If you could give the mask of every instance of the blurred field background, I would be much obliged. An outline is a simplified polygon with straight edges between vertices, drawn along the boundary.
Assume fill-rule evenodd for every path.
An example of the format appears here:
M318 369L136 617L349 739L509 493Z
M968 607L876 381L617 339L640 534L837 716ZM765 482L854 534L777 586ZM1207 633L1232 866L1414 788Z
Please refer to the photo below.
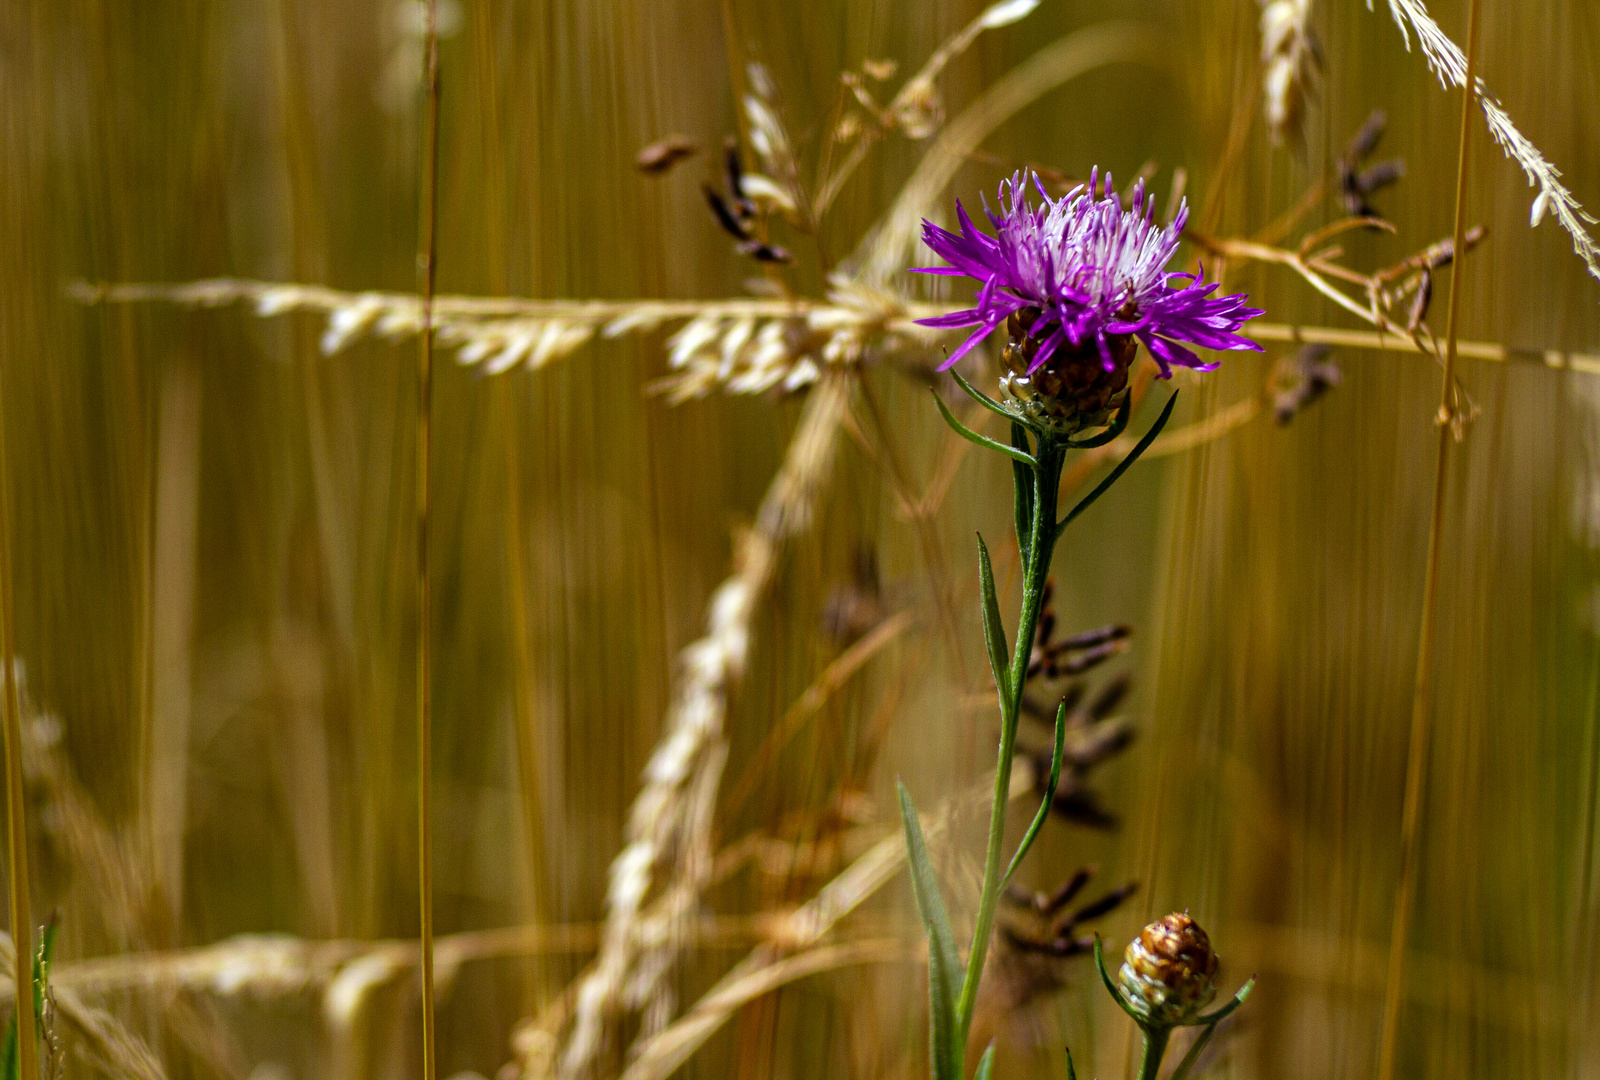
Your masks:
M0 324L18 650L26 675L34 912L61 914L59 984L150 1050L120 1056L67 1029L69 1075L355 1080L418 1074L415 685L413 538L415 342L362 341L324 358L316 316L74 303L68 282L182 282L221 275L407 292L416 282L421 50L414 8L371 0L123 4L62 0L1 9ZM1047 889L1086 863L1141 890L1100 926L1118 949L1147 918L1188 907L1213 935L1229 991L1252 971L1263 981L1211 1066L1218 1077L1368 1076L1377 1057L1433 473L1439 369L1412 353L1339 349L1344 384L1283 428L1264 415L1189 452L1147 461L1066 535L1055 565L1060 625L1131 624L1134 745L1093 774L1116 831L1052 822L1023 875ZM440 1075L534 1076L518 1024L560 1005L600 942L608 871L674 694L677 652L704 632L709 602L783 457L808 395L711 396L674 406L649 387L668 371L662 333L593 343L543 369L485 377L439 356L434 413L434 808ZM1434 728L1399 1063L1404 1077L1581 1077L1600 1073L1600 699L1600 375L1463 359L1462 380L1482 409L1453 460L1444 553ZM591 299L735 297L754 269L715 227L697 189L739 116L747 62L765 63L803 156L821 143L844 70L892 57L906 75L980 10L974 1L773 4L758 0L460 0L441 22L440 292ZM756 860L713 888L670 980L681 1012L871 841L893 833L892 778L902 776L926 810L981 778L995 738L975 598L974 528L1004 549L1012 495L1003 462L962 459L935 514L908 518L902 504L955 458L923 383L879 364L864 370L811 524L781 548L727 717L728 763L714 835L764 841ZM1252 233L1292 205L1375 107L1409 175L1380 201L1399 234L1351 239L1352 259L1379 266L1450 233L1460 92L1444 93L1386 16L1352 0L1314 5L1325 68L1301 153L1272 146L1259 119L1256 3L1048 0L1026 21L985 34L938 81L952 115L1048 42L1107 19L1134 20L1150 47L1055 89L994 132L945 192L971 204L1020 161L1129 175L1154 158L1159 199L1178 165L1224 236ZM908 892L897 880L837 932L907 948L788 984L736 1011L680 1074L747 1078L923 1076L925 992ZM1478 129L1468 215L1490 229L1466 276L1461 337L1536 350L1600 351L1600 291L1552 223L1528 230L1529 191ZM1586 205L1600 204L1600 11L1584 0L1484 0L1481 74ZM1033 1003L1042 1037L1003 1046L1004 1075L1064 1076L1068 1040L1084 1077L1131 1075L1129 1027L1078 959L1062 993ZM815 247L835 262L879 219L929 144L892 136L873 149L824 222ZM824 618L850 588L909 622L816 708L794 706L847 647ZM1345 327L1353 321L1287 273L1246 265L1228 273L1278 323ZM1177 423L1200 421L1254 395L1286 344L1185 385ZM641 176L634 153L676 131L710 150L664 177ZM956 879L980 849L975 819L944 846ZM1250 122L1233 173L1213 184L1243 97ZM768 772L748 772L784 716L799 726ZM1463 41L1466 3L1440 1L1434 16ZM820 296L816 259L800 260L795 288ZM626 1041L601 1055L595 1076L621 1072Z

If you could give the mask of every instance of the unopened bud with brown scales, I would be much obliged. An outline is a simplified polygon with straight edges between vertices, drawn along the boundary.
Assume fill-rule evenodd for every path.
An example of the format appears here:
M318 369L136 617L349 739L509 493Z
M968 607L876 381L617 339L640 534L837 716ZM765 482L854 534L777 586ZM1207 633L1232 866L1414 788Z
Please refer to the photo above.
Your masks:
M1150 924L1127 946L1119 977L1120 986L1134 1012L1141 1013L1152 1025L1171 1026L1187 1023L1214 999L1220 962L1205 932L1187 912L1177 912Z
M1114 980L1105 965L1102 942L1097 936L1094 943L1095 963L1106 989L1116 1003L1136 1022L1143 1035L1144 1044L1138 1080L1156 1080L1173 1029L1180 1027L1202 1027L1173 1076L1186 1077L1218 1025L1242 1005L1255 985L1252 976L1225 1005L1207 1014L1201 1011L1214 998L1220 961L1205 933L1186 911L1171 914L1145 927L1127 947L1118 978Z

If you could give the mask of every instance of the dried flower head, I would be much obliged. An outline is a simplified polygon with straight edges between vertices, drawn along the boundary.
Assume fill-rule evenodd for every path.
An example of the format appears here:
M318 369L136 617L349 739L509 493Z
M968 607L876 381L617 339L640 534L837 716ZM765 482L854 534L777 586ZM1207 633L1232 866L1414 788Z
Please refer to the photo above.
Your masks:
M1185 912L1173 913L1149 925L1128 945L1118 979L1131 1007L1156 1025L1171 1026L1188 1022L1214 998L1220 959L1212 949L1207 933Z
M925 273L971 277L982 283L975 307L919 322L931 327L977 327L941 367L948 369L1004 323L1011 333L1001 385L1031 418L1069 432L1106 423L1126 389L1128 368L1141 341L1168 378L1174 365L1205 371L1215 367L1185 346L1230 350L1261 348L1235 331L1262 312L1247 306L1244 293L1212 299L1217 286L1204 284L1202 274L1171 273L1166 268L1177 249L1187 216L1186 206L1164 227L1153 222L1153 202L1136 183L1129 209L1122 207L1108 173L1102 188L1096 169L1089 182L1054 200L1031 170L1019 173L1001 184L999 213L984 207L997 235L977 231L958 201L959 234L924 221L923 240L948 266L921 269ZM1035 208L1025 200L1030 181L1043 202Z

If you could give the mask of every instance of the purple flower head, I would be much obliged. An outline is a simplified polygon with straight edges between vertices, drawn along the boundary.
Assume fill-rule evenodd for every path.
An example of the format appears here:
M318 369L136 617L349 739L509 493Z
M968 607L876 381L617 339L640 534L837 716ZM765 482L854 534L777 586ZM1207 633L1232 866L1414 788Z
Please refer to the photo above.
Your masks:
M1102 190L1096 169L1088 183L1053 201L1034 174L1024 171L1001 183L998 213L984 207L996 233L992 237L976 229L958 201L959 233L923 221L923 241L950 266L918 269L923 273L973 277L981 285L974 308L918 322L931 327L977 327L940 368L950 368L1013 315L1020 313L1028 347L1028 375L1038 371L1065 345L1075 354L1094 347L1107 373L1131 356L1132 338L1144 344L1167 378L1174 364L1205 372L1214 368L1185 346L1222 350L1261 349L1258 344L1234 332L1262 311L1247 306L1245 293L1213 299L1217 284L1204 284L1202 269L1193 274L1167 272L1188 214L1186 204L1165 228L1152 222L1153 206L1141 181L1135 186L1131 209L1123 210L1108 173ZM1043 202L1029 206L1024 195L1030 179Z

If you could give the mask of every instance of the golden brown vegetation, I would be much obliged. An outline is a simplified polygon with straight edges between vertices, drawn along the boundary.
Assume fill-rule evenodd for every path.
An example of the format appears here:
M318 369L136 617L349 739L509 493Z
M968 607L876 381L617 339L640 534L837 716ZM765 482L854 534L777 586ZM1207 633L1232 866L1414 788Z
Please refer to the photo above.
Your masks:
M1597 201L1595 12L1576 0L1483 5L1485 105L1499 142L1531 161L1509 113L1571 179L1529 164L1534 196L1480 139L1467 186L1468 219L1488 236L1465 259L1440 540L1427 752L1400 982L1389 961L1432 494L1444 318L1428 305L1471 238L1451 221L1461 94L1443 94L1387 18L1359 3L1059 4L441 3L437 299L413 293L427 153L422 4L109 5L73 0L0 12L7 86L0 300L9 564L22 700L7 712L21 746L34 913L59 911L63 935L41 1057L72 1075L357 1080L422 1072L417 889L417 645L429 648L438 1069L514 1077L923 1075L925 995L891 794L896 774L917 789L959 920L974 894L994 696L983 680L970 535L1007 527L1009 475L950 436L925 398L940 339L911 322L963 299L907 280L918 224L1026 162L1062 182L1098 163L1194 193L1191 252L1270 312L1252 331L1268 348L1193 386L1142 470L1073 529L1056 564L1059 625L1133 624L1132 697L1082 696L1077 790L1022 873L1045 896L1085 864L1140 890L1096 924L1120 945L1152 915L1192 908L1237 974L1264 980L1201 1064L1254 1077L1368 1075L1377 1065L1388 988L1400 1075L1578 1076L1600 1067L1600 913L1594 460L1600 327L1594 287L1545 214L1593 261L1575 194ZM986 1007L1004 1075L1064 1076L1067 1038L1085 1075L1121 1076L1132 1044L1077 955L1077 923L1014 916ZM431 374L428 608L416 587L417 333L431 324L444 361ZM1351 141L1377 107L1406 179L1385 187ZM1448 80L1454 61L1415 0L1390 9ZM1063 483L1081 486L1130 446L1128 436L1073 462ZM1464 44L1465 7L1432 12ZM1034 792L1037 767L1024 758L1011 792Z

